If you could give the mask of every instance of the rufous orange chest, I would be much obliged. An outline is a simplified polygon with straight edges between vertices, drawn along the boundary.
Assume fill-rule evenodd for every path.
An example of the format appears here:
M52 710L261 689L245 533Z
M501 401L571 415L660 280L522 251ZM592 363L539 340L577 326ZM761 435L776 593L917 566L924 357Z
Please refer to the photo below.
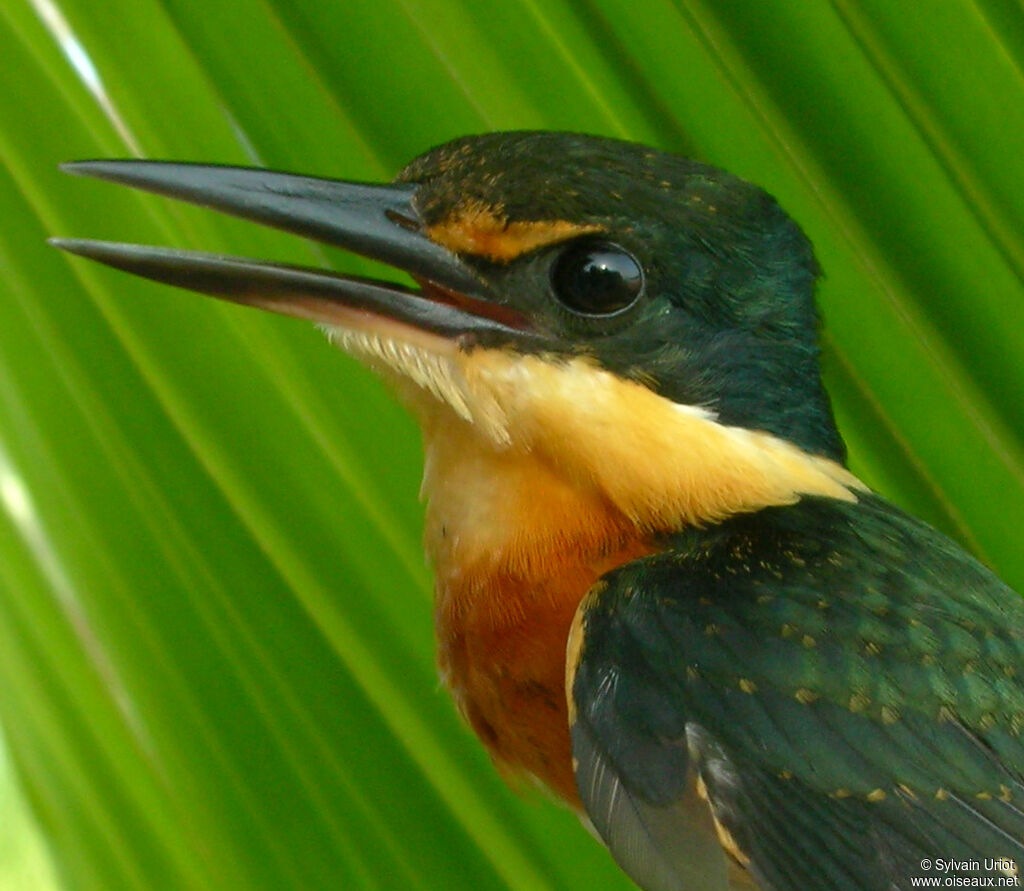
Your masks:
M501 769L512 775L525 773L538 778L569 803L578 804L571 759L565 686L567 636L576 608L593 583L609 569L652 552L652 544L596 492L587 492L561 479L557 472L530 454L500 453L447 439L442 448L432 449L428 443L424 488L428 499L426 545L436 573L436 617L440 670L460 709Z
M767 506L794 503L805 492L852 500L861 484L841 466L770 435L721 425L711 410L676 404L636 382L614 376L584 357L566 361L499 350L473 350L438 363L417 353L404 356L406 369L422 384L410 397L424 432L425 458L423 492L428 504L425 543L436 574L436 615L441 672L461 709L501 767L534 775L570 802L576 803L569 739L565 682L566 642L574 612L591 585L608 570L657 550L658 535Z

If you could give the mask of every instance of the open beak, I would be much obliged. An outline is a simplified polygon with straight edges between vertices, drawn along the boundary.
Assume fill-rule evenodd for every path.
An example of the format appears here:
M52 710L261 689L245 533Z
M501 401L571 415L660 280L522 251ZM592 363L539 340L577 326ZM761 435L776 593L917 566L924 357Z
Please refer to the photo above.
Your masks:
M415 184L374 185L315 178L266 170L213 165L131 160L70 162L60 168L70 174L108 180L194 203L313 238L389 264L410 273L421 287L419 291L397 285L323 271L191 251L81 239L55 238L49 242L60 249L154 280L240 303L347 329L374 332L385 328L412 336L433 335L460 342L531 339L527 317L489 298L485 283L459 257L427 238L416 204Z

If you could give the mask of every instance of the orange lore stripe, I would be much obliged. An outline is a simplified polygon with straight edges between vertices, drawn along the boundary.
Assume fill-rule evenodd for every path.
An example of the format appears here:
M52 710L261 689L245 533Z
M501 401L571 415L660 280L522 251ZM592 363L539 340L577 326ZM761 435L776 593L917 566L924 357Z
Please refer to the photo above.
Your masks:
M429 227L425 232L432 240L455 253L484 258L494 262L507 263L528 252L584 234L602 231L600 226L575 224L564 220L511 222L494 208L476 202L458 206L451 215L441 222Z

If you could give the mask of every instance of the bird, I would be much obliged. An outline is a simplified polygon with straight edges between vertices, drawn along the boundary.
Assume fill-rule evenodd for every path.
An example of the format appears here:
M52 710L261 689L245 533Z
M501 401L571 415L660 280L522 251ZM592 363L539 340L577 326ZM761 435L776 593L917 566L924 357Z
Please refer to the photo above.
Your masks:
M1019 596L960 546L873 491L850 471L820 370L819 266L808 238L771 194L709 164L622 140L564 132L512 131L457 138L419 156L387 184L358 183L250 168L141 160L74 161L62 169L242 216L384 262L411 275L416 287L298 267L183 250L71 238L51 239L64 250L149 279L316 322L334 343L386 378L420 423L424 448L425 547L434 571L439 671L458 708L504 775L538 779L579 814L629 876L646 891L750 889L858 891L917 887L922 877L1014 884L1024 857L1024 607Z

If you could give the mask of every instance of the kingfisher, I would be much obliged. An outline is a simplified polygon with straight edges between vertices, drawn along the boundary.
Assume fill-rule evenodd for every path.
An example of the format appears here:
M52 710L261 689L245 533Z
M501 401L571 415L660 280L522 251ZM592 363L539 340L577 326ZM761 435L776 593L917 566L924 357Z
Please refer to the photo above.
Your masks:
M818 266L807 237L767 192L717 168L625 141L557 132L503 132L455 139L411 161L390 184L365 184L238 167L129 160L76 161L63 169L210 207L351 250L410 273L416 287L292 266L189 251L77 239L53 239L59 248L147 278L318 323L333 342L387 378L420 422L424 448L425 545L436 579L435 615L440 673L462 713L503 773L537 778L579 813L630 877L647 891L904 889L934 875L1013 883L1024 860L1024 602L962 548L871 490L850 472L819 368Z

